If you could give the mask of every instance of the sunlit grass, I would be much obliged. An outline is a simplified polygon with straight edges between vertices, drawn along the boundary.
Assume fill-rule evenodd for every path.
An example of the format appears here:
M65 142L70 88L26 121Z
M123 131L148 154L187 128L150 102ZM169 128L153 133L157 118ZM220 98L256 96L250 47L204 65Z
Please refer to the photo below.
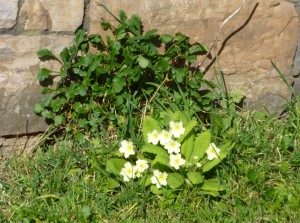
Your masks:
M177 192L177 197L159 196L153 194L148 190L135 183L130 183L113 190L109 188L108 174L105 168L105 163L111 154L118 146L118 139L124 137L126 131L112 128L111 135L106 131L99 135L99 141L86 140L86 144L71 143L67 140L59 141L54 145L43 146L36 149L34 154L14 157L6 162L4 172L1 176L0 215L1 222L172 222L297 222L300 218L300 144L300 111L299 102L288 104L286 112L280 117L273 116L258 112L235 112L235 118L227 136L237 144L230 155L219 166L209 173L216 176L226 187L226 191L218 197L203 194L196 188L186 188ZM139 121L132 117L126 120L128 126L136 125ZM141 137L131 132L132 137Z

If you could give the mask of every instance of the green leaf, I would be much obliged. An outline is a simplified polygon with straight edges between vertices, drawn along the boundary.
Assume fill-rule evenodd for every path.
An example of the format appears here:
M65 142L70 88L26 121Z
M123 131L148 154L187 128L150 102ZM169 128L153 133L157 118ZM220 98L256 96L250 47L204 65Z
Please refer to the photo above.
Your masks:
M34 108L34 112L38 114L41 113L44 108L43 108L41 104L37 103L38 104L35 104Z
M70 61L71 59L70 53L68 48L64 48L60 54L60 56L64 62L65 63Z
M146 116L143 122L142 127L142 131L145 143L146 142L148 142L148 133L150 133L154 130L157 130L159 133L161 130L159 123L156 120L149 116Z
M200 135L196 137L194 144L194 148L188 148L192 150L190 153L192 155L189 157L187 157L188 162L196 162L204 157L205 153L211 142L211 135L210 131L206 131L200 134ZM196 157L197 157L197 159L193 159Z
M186 159L191 157L191 154L193 150L192 150L188 148L194 148L194 142L195 136L194 134L190 134L183 142L181 146L181 153L185 158Z
M86 41L86 35L84 30L82 29L81 29L77 31L75 40L76 42L76 46L78 47L83 43Z
M204 180L204 182L200 188L203 190L208 191L221 191L225 190L225 187L222 185L220 185L219 181L215 179L210 179L208 180Z
M195 184L199 184L203 182L204 181L204 177L201 173L197 172L188 172L187 174L188 178L191 182L191 183L195 185Z
M64 119L63 115L58 115L60 116L56 116L55 119L55 126L60 126L60 125L65 123L65 117Z
M181 174L177 173L169 173L167 178L167 182L170 188L175 189L180 187L183 183L185 179L184 178Z
M73 104L73 108L77 114L80 114L84 112L84 107L80 102L76 102Z
M85 206L82 208L82 212L83 216L85 219L89 218L89 217L92 213L91 212L91 208L89 206Z
M124 86L126 86L126 82L124 78L116 77L114 77L113 80L113 84L112 89L114 93L118 93L122 91Z
M204 164L201 168L203 172L206 172L210 170L221 162L227 155L229 151L233 148L235 144L230 142L227 142L225 145L220 148L220 150L221 150L219 155L218 158L211 160Z
M162 164L166 166L169 165L170 159L168 152L167 154L162 154L156 155L155 159L153 160L152 165L153 166L158 163L158 164Z
M206 46L204 44L196 43L196 44L189 48L188 53L189 51L189 54L204 53L206 53L208 50Z
M42 49L37 52L37 57L38 55L39 59L52 59L57 60L59 61L57 57L49 50L45 48L43 49Z
M144 68L148 67L149 63L149 60L140 55L137 57L137 60L139 64L140 67L144 69Z
M155 194L158 195L160 195L164 192L162 190L157 188L156 185L151 185L150 187L150 191Z
M167 150L159 146L150 144L146 144L142 146L141 150L144 152L145 152L158 155L163 155L168 156L168 154Z
M173 37L167 34L162 34L161 37L162 42L166 44L170 43L172 41Z
M107 160L107 162L106 169L111 172L119 176L120 176L120 173L122 169L127 161L126 161L122 159L114 158Z
M178 68L177 70L176 68L175 79L178 83L182 83L187 75L188 74L185 68Z
M193 130L197 123L196 119L193 119L190 121L185 125L184 126L185 130L184 135L183 133L177 141L180 143L184 140L187 135L189 135L190 132L193 131Z
M127 17L126 13L124 12L126 11L120 10L119 14L119 18L120 18L122 22L126 21Z
M50 73L51 71L45 68L41 68L36 75L37 80L42 81L43 81L49 77L50 75Z
M164 73L165 72L169 70L170 66L169 67L169 62L164 58L162 59L155 65L155 69L157 69L159 71Z
M111 178L109 178L109 180L107 182L107 188L110 189L114 189L120 186L120 183L117 181Z

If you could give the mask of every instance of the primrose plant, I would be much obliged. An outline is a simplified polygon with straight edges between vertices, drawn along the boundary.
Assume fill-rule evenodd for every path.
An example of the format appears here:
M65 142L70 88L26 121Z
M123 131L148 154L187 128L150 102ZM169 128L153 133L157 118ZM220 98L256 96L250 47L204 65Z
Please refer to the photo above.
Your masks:
M217 196L219 192L225 189L219 182L219 180L214 178L207 179L206 173L221 162L227 155L229 151L233 148L234 144L230 142L220 142L220 146L216 146L212 139L211 131L207 129L197 134L195 130L197 123L195 119L187 120L183 113L179 112L175 112L164 117L161 123L149 116L146 116L143 123L142 130L144 141L144 145L140 148L136 148L132 142L127 140L123 140L116 155L123 158L111 158L107 163L107 170L113 173L117 178L113 179L115 182L114 186L120 186L120 181L127 182L136 181L142 186L149 187L152 192L156 194L161 194L166 190L172 190L186 186L196 186L200 188L202 192ZM119 178L119 182L115 181Z

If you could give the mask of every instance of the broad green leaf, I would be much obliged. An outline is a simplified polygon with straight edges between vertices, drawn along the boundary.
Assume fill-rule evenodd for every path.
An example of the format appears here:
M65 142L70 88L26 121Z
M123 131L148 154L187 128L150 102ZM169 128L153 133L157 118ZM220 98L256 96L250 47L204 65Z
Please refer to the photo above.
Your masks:
M77 31L75 40L76 42L77 47L79 47L82 43L86 41L86 35L84 30L82 29L81 29Z
M51 59L58 60L58 58L49 50L45 48L46 49L42 49L37 52L38 57L41 59Z
M188 172L187 174L188 178L191 182L191 183L195 185L195 184L199 184L203 182L204 178L204 177L201 173L197 172Z
M167 182L170 188L175 189L180 187L183 183L185 179L184 178L181 174L177 173L168 173Z
M44 108L40 105L42 104L36 103L38 104L35 104L34 108L34 112L38 114L41 113Z
M172 41L173 37L167 34L162 34L161 37L162 42L166 44L170 43Z
M70 53L68 48L65 48L61 51L60 56L64 62L64 63L69 62L71 58Z
M84 112L84 107L80 102L76 102L73 104L73 108L77 114L80 114Z
M204 180L204 182L200 188L203 190L208 191L221 191L225 190L225 187L222 185L220 185L219 181L215 179L210 179L208 180Z
M154 130L157 130L159 133L161 130L159 123L156 120L149 116L146 116L143 122L142 129L142 131L145 142L148 142L148 133L150 133Z
M79 60L77 64L80 66L87 67L91 66L94 60L94 55L93 55L89 53L90 54L85 55L87 56L82 56Z
M162 59L155 65L155 69L157 69L159 71L164 73L165 72L169 70L170 68L169 62L165 59L164 58Z
M154 145L150 144L146 144L142 146L141 150L144 152L150 153L158 155L164 155L168 156L168 154L167 150L159 146Z
M47 110L43 110L41 113L42 117L49 119L54 120L54 116L51 112Z
M155 159L153 160L152 165L153 166L158 163L160 164L167 165L165 166L169 165L170 159L169 154L158 154L160 155L156 155Z
M139 185L143 187L147 187L147 186L151 185L151 177L154 175L143 175L140 180L139 183Z
M192 120L187 123L187 124L183 126L185 129L184 135L183 133L177 141L181 143L190 132L193 131L193 130L197 123L196 119L192 119Z
M139 65L141 68L145 68L148 67L149 63L149 60L144 57L140 55L140 56L137 57L137 62L138 60Z
M65 120L65 117L64 119L63 115L58 115L60 116L56 116L55 119L55 125L57 126L61 126L59 125L64 124Z
M190 157L187 157L188 162L192 162L192 159L194 159L194 162L196 162L204 157L205 153L211 142L211 135L210 131L207 131L203 132L198 136L195 138L194 147L192 148L188 148L192 150L191 155ZM197 159L195 159L193 158L197 157Z
M218 158L212 159L214 160L209 161L202 166L201 168L203 172L206 172L210 170L221 162L227 155L229 151L233 148L235 144L230 142L227 142L225 145L220 148L221 151Z
M192 156L191 155L191 154L193 150L187 148L194 148L194 142L195 136L192 132L183 142L181 146L181 153L185 158L186 159Z
M185 68L178 68L177 70L176 68L175 79L178 83L182 83L187 75L188 73Z
M114 158L107 160L107 162L106 169L111 172L119 176L120 176L120 173L122 169L127 161L126 161L122 159Z
M114 189L120 186L120 183L117 181L111 178L107 181L107 188L110 189Z
M155 194L158 195L160 195L164 192L162 190L157 188L156 185L151 185L150 187L150 191Z
M113 84L112 89L114 93L118 93L122 91L123 87L126 86L126 82L124 78L116 77L114 77L113 80Z
M50 75L50 73L51 71L45 68L41 68L36 75L37 80L42 81L43 81L49 77Z

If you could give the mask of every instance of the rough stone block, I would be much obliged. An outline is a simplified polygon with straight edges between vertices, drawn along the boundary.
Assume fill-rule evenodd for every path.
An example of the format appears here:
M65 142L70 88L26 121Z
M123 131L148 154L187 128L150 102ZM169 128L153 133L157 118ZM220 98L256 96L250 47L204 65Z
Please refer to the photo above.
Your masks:
M58 55L63 48L70 46L73 40L73 36L60 36L56 35L38 36L20 36L0 35L0 136L24 134L37 132L46 130L47 126L42 118L40 118L33 113L34 104L40 101L42 97L40 93L41 88L35 76L42 64L36 55L37 51L43 48L48 48ZM59 71L59 66L57 62L54 61L46 66L54 70Z
M16 24L16 20L18 11L18 4L19 0L0 0L0 29L6 29L11 28Z

